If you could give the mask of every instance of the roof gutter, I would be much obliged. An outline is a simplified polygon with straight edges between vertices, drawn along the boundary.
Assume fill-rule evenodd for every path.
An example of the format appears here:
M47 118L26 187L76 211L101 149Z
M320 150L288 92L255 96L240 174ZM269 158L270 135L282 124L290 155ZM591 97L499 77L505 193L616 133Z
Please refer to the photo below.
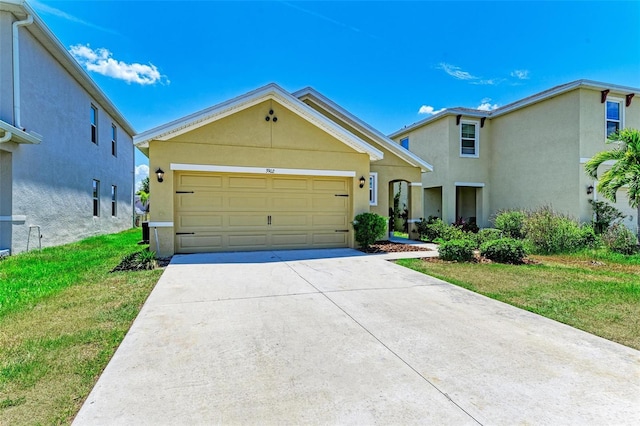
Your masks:
M22 130L21 122L20 107L20 85L19 52L19 27L29 25L33 23L33 15L29 14L25 20L17 21L12 24L13 38L13 55L12 59L13 67L13 95L14 117L14 126Z

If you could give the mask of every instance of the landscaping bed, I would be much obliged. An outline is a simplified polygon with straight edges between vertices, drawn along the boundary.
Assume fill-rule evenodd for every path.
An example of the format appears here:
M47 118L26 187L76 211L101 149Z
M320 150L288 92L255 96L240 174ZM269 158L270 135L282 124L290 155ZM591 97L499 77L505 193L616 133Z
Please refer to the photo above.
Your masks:
M418 246L410 244L401 243L393 242L386 240L384 241L379 241L375 243L370 245L367 249L363 248L357 249L365 253L374 254L384 253L403 252L430 251L431 250L423 246Z

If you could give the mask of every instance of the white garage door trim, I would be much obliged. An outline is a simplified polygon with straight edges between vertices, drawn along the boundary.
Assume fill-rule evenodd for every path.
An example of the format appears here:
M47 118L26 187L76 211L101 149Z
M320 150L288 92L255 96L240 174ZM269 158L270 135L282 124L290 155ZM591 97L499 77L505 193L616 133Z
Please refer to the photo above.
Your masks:
M188 171L209 172L232 173L255 174L286 175L315 176L344 177L356 177L356 171L328 170L298 169L278 168L245 167L239 166L208 165L194 164L170 163L170 169L174 171Z

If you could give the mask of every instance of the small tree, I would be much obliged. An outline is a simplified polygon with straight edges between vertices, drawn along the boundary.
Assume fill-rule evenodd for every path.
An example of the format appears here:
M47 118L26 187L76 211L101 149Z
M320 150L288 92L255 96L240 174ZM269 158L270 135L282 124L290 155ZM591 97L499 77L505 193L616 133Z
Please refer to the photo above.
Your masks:
M615 149L599 152L585 164L585 170L590 177L598 180L598 167L606 161L615 161L610 169L601 174L597 189L604 197L616 203L617 191L624 186L628 187L627 192L629 204L632 208L638 208L637 216L638 234L640 238L640 130L627 128L610 135L606 142L608 144L616 144Z

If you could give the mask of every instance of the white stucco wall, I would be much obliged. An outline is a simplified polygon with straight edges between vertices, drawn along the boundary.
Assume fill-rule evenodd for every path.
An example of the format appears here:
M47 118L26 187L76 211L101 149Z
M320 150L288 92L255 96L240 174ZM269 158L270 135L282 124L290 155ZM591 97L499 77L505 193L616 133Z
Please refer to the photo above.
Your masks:
M43 246L57 245L78 240L93 235L115 232L131 227L133 212L132 203L133 181L133 150L132 137L124 132L120 124L107 114L104 110L38 41L24 28L20 30L21 125L44 136L40 145L18 145L12 151L12 215L26 215L26 222L12 224L12 253L20 252L26 248L29 225L41 225ZM98 108L98 145L90 141L90 104ZM92 179L100 180L100 217L93 217L92 196ZM118 149L116 158L111 153L111 123L117 126ZM117 217L111 216L111 185L117 185ZM2 55L8 54L3 48Z

